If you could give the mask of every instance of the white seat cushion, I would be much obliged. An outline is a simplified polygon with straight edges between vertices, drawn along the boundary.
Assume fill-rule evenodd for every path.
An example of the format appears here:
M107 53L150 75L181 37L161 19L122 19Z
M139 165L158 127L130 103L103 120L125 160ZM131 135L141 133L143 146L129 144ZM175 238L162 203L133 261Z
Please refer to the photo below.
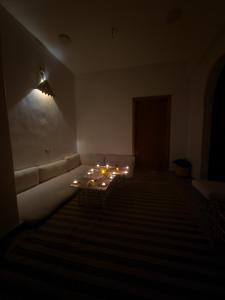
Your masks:
M89 165L91 166L87 165L80 165L80 166L74 169L69 172L71 175L73 179L74 180L82 177L94 166Z
M75 154L68 156L65 157L66 162L67 166L67 171L69 171L79 166L80 164L80 155L76 153L77 154Z
M37 167L31 167L33 168L28 168L23 170L17 171L15 171L15 178L16 192L19 193L20 193L39 184L39 172Z
M90 153L92 154L81 154L80 156L82 165L90 165L94 166L98 164L101 165L105 165L105 155L103 154L94 154Z
M134 164L134 156L130 155L126 155L112 154L106 154L105 157L106 164L109 163L107 164L113 165L117 165L122 167L126 166L130 166Z
M119 166L123 167L125 166L129 166L129 176L132 176L134 168L135 160L134 156L132 155L121 155L111 154L108 154L106 155L105 156L106 165L107 164L114 166Z
M225 182L221 182L202 180L193 180L192 183L193 186L205 197L209 200L225 200Z
M60 160L55 162L43 165L38 167L39 169L39 176L40 182L44 182L54 177L58 176L67 172L67 164L66 160Z
M76 188L70 186L74 179L84 175L88 171L90 167L88 166L80 166L71 171L42 183L35 187L28 190L17 195L18 208L20 220L26 223L32 223L37 222L45 218L53 212L58 207L69 198L75 194L77 190Z

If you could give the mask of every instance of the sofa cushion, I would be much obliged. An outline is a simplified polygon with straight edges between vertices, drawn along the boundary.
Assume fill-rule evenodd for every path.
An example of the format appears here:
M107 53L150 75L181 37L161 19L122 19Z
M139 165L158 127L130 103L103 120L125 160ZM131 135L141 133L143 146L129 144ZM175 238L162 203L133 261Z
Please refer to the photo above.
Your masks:
M28 168L23 170L17 171L15 171L15 180L16 192L19 193L20 193L26 190L39 184L39 172L37 167L31 167L33 168Z
M130 155L126 155L112 154L106 154L105 157L106 164L108 163L110 165L117 165L122 167L125 166L133 166L134 162L134 156Z
M92 167L93 166L84 165L80 165L80 166L70 171L71 176L72 180L73 181L78 179L84 176Z
M38 167L39 169L39 174L40 182L43 182L48 180L52 178L60 175L66 172L67 172L67 164L66 160L60 160L58 161L40 166Z
M80 155L76 153L77 154L75 154L68 156L65 157L66 162L67 166L67 171L69 171L79 166L80 164Z
M135 161L135 159L133 155L111 154L106 154L105 157L106 164L108 164L114 166L120 166L122 167L129 166L129 172L128 176L132 176L133 174L134 167Z
M35 187L28 190L17 195L17 199L19 215L20 220L26 223L34 223L39 221L45 218L51 214L58 207L69 198L73 196L77 192L77 188L73 187L70 187L70 185L73 181L73 180L82 176L89 170L89 166L80 166L71 171L42 183Z
M98 164L101 165L105 165L105 155L103 154L94 154L90 153L92 154L85 153L87 154L82 154L80 155L81 161L82 164L85 165L91 165L93 166Z
M225 182L220 182L204 180L193 180L192 183L193 186L205 197L209 200L225 200Z

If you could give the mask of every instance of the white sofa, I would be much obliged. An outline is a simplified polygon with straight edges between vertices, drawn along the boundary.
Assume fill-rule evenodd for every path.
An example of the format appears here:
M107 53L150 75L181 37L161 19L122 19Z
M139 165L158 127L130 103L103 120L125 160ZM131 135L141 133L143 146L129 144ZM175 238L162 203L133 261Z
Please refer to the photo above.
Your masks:
M207 200L211 201L218 200L225 201L225 184L224 182L220 182L204 180L194 180L193 179L192 184Z
M21 221L27 223L35 223L47 217L58 207L65 201L71 197L76 193L77 189L69 186L73 180L82 176L93 166L97 164L103 165L107 164L123 166L130 166L130 175L132 175L134 166L134 156L130 155L96 154L73 154L62 160L47 164L18 171L15 172L15 182L17 194L17 199L19 215Z
M192 183L193 187L203 196L204 201L200 201L201 206L202 210L202 214L205 222L205 226L204 230L208 233L208 236L211 242L214 242L218 240L225 240L224 231L224 214L225 192L225 182L221 182L204 180L193 180Z

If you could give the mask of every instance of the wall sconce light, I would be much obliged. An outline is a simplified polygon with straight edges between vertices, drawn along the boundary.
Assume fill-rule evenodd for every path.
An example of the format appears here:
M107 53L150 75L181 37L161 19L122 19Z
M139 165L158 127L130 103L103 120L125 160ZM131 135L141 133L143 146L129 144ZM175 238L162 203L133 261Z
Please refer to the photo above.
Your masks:
M46 79L44 70L42 69L40 69L40 73L41 81L36 88L37 89L41 91L41 92L46 94L54 98L55 96L55 94L50 86L50 85Z

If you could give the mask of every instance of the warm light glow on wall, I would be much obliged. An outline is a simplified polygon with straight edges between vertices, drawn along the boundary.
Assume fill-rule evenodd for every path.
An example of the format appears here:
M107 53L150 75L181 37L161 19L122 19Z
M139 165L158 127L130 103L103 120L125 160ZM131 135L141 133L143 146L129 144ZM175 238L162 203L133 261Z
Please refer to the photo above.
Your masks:
M19 107L18 109L23 112L23 116L21 119L22 124L25 120L29 125L29 130L37 131L36 134L39 135L44 136L48 133L56 130L57 124L63 123L63 116L58 107L56 101L53 101L51 97L42 93L41 91L34 89L25 97L18 103ZM41 130L40 132L40 128L42 128Z

